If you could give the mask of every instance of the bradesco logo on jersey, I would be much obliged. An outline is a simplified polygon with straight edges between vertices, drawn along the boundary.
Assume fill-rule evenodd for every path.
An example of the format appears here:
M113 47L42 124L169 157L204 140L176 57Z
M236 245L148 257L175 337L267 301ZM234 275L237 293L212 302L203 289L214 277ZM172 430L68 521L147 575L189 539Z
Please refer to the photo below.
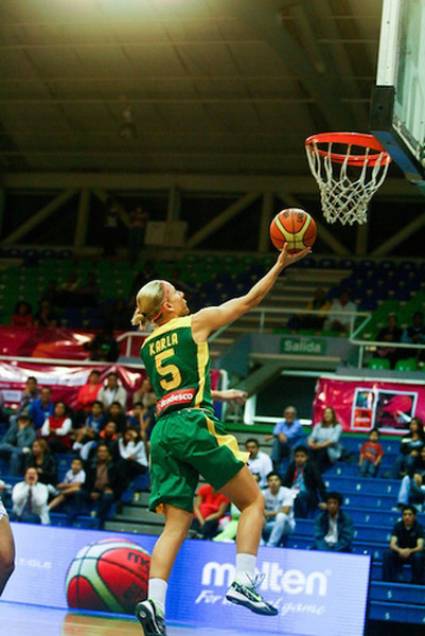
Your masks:
M319 616L325 612L326 608L324 602L328 594L329 577L331 576L331 571L292 568L284 570L281 563L274 561L263 561L258 572L263 579L259 588L260 592L268 594L274 605L280 609L281 616L290 613L307 613ZM235 566L230 563L220 563L215 561L206 563L203 568L201 582L202 588L196 600L197 604L203 603L208 604L226 604L225 593L230 583L234 580Z

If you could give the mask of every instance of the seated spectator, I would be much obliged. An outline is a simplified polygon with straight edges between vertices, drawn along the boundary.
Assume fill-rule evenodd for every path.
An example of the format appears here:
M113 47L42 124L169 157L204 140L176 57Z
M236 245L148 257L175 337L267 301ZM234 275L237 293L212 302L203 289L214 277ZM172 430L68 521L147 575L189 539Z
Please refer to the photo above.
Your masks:
M116 492L119 497L124 492L133 479L148 472L148 462L145 442L140 437L138 430L133 428L128 428L118 441L119 460L116 465L117 485Z
M11 318L11 325L15 327L29 328L33 326L33 321L32 310L31 305L27 302L23 301L19 301L15 306L14 312Z
M42 294L42 298L49 301L53 307L56 303L58 290L58 285L56 280L52 279L48 281L47 285Z
M0 443L0 456L9 458L9 471L11 475L20 475L22 472L22 467L24 456L30 452L30 449L35 439L35 433L33 425L28 415L23 413L19 415L16 423L12 423Z
M425 500L425 446L423 446L418 457L417 456L414 463L410 468L408 474L402 478L398 497L398 506L408 505L412 505L420 512L424 506Z
M361 474L364 478L369 476L374 477L378 475L380 464L384 455L384 451L379 441L380 434L378 429L372 429L369 434L369 440L363 444L360 450L359 465Z
M349 333L354 322L354 316L349 315L357 311L357 307L350 299L350 293L346 290L342 290L338 299L333 299L327 319L325 323L325 328L338 332L342 335L348 334Z
M80 286L80 281L76 272L72 271L69 275L66 281L59 285L56 291L56 302L59 307L77 307L81 305L79 292Z
M413 314L412 319L411 325L406 328L403 332L402 337L402 341L403 343L419 345L421 344L425 344L425 332L424 317L423 312L418 311ZM412 355L416 354L417 350L412 350Z
M245 446L246 450L249 454L248 467L252 474L258 475L260 488L263 488L267 486L267 475L274 470L271 458L265 453L260 450L260 446L258 440L254 438L246 439Z
M114 489L116 485L116 473L108 447L102 443L97 447L95 460L89 467L86 472L85 492L88 499L95 507L95 515L99 521L100 527L102 527L114 501Z
M51 391L49 387L45 387L40 390L40 397L34 400L30 406L29 413L34 425L35 430L41 429L47 417L53 415L54 409L54 404L51 398Z
M79 450L84 443L97 439L101 430L105 423L106 418L104 413L103 404L99 401L94 401L91 407L91 411L87 416L82 427L79 428L74 431L73 436L75 440L73 446L73 450Z
M401 343L402 331L397 322L397 317L395 313L392 312L388 314L387 325L379 331L376 337L377 341L392 343ZM390 362L391 368L394 368L396 363L401 356L403 350L392 347L378 347L376 351L376 355L381 358L388 359Z
M66 452L71 449L72 445L71 433L72 421L67 412L67 408L64 402L59 401L55 403L53 415L47 417L41 429L41 436L46 439L50 448L53 452Z
M328 492L325 498L326 504L326 510L317 517L315 523L315 538L314 549L323 551L344 552L351 552L354 533L353 524L349 515L341 509L342 503L342 497L339 493L333 492Z
M47 443L44 439L36 439L32 445L31 452L26 457L25 468L35 468L37 472L39 482L48 485L53 485L57 483L56 472L56 464L49 450Z
M111 457L118 456L118 448L117 450L119 436L116 422L113 420L108 420L99 435L99 439L103 445L106 445L111 455Z
M106 419L109 421L115 421L118 433L123 433L127 426L127 421L126 414L120 402L113 402L106 411Z
M25 383L25 387L22 393L20 403L17 412L17 414L25 412L27 414L29 414L30 407L34 401L40 397L37 379L33 376L29 376Z
M53 309L49 300L45 298L41 300L39 308L37 312L34 317L34 322L36 326L46 328L55 328L58 324L58 317Z
M90 355L89 359L95 361L115 362L119 356L119 346L113 335L113 331L111 326L104 326L102 330L96 334L92 341L91 341L84 347L90 351Z
M37 521L43 524L50 524L49 512L47 504L49 493L48 487L39 481L37 471L33 468L26 468L24 481L17 483L12 490L13 514L15 520L32 522Z
M97 306L100 294L100 289L96 274L93 270L87 273L87 277L85 283L82 284L79 289L79 294L82 300L84 305L88 307L93 307Z
M305 310L321 312L317 314L301 314L291 317L286 326L291 329L313 329L322 330L325 319L331 305L330 301L329 301L323 288L317 288L314 293L312 300L307 303Z
M106 384L99 391L97 399L103 403L105 409L108 409L113 403L117 403L121 404L122 408L125 409L127 400L127 392L118 380L118 376L116 372L110 372L107 376Z
M309 458L308 449L304 446L298 446L295 450L294 455L294 459L289 466L283 481L284 486L291 489L296 495L294 503L294 509L295 517L306 518L316 509L320 501L324 499L326 490L319 471L316 466Z
M149 440L152 431L155 424L155 417L151 410L144 407L142 402L135 402L132 409L128 412L127 419L128 425L134 428L138 429L140 436L144 439Z
M409 433L402 437L400 444L400 454L396 459L393 466L393 478L397 479L398 478L409 472L414 465L422 447L425 445L425 438L422 421L418 418L414 417L409 424Z
M145 378L142 383L140 388L134 392L132 397L133 401L133 405L138 402L142 402L146 408L155 408L157 400L150 381L148 378Z
M102 387L102 384L100 380L100 371L93 369L89 374L86 383L80 387L77 396L77 401L76 408L78 411L82 411L87 415L91 412L92 406L95 401L98 400L98 395Z
M194 518L192 524L192 535L198 538L211 540L216 534L219 525L219 521L223 518L230 503L230 501L222 494L215 491L211 485L205 484L198 489L194 504Z
M277 472L280 472L282 460L288 461L294 448L298 446L304 438L304 434L301 423L297 416L296 408L292 406L287 406L283 412L284 419L278 421L275 425L272 436L273 441L271 457L274 468ZM270 440L270 435L265 438Z
M294 531L295 527L295 523L293 509L293 505L295 494L292 490L282 486L280 475L276 472L272 471L267 475L267 489L263 490L263 494L265 502L265 521L262 534L263 540L268 547L275 547L279 546L287 535Z
M342 454L342 447L339 441L342 433L342 426L338 423L334 409L330 407L325 407L323 414L322 421L318 423L314 426L313 431L307 440L312 460L316 463L322 473L338 460Z
M60 491L60 494L55 497L49 504L48 507L50 511L60 506L66 502L73 508L72 513L69 515L72 520L79 512L79 501L75 498L75 494L80 491L86 479L86 474L83 468L83 464L81 458L74 458L71 463L71 468L66 473L63 482L56 485L56 489Z
M400 581L401 570L404 564L410 564L412 572L411 582L420 585L424 583L425 556L424 547L424 528L416 521L416 511L414 507L408 505L403 507L402 516L402 520L396 523L391 533L390 546L384 553L383 558L383 581Z

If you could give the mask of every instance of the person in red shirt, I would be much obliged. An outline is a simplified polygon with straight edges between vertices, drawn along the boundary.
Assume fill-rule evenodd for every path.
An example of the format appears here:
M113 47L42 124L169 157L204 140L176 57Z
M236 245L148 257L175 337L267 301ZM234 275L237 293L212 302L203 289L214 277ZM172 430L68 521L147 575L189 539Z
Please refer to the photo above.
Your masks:
M54 452L66 452L71 449L72 445L71 433L72 425L72 421L67 412L67 408L63 401L59 401L55 403L53 415L47 417L41 429L41 435L48 442L50 449Z
M205 484L198 489L196 498L194 504L194 519L192 525L192 537L212 540L211 539L216 535L220 519L224 516L230 502L228 498L213 489L211 485Z
M14 312L11 319L11 325L15 327L23 327L28 328L33 326L33 319L31 305L25 301L21 301L16 304Z
M359 466L362 476L367 477L369 476L376 477L378 473L380 464L384 453L383 449L379 441L379 431L376 429L371 429L369 436L369 440L363 444L360 450Z
M100 372L94 369L89 374L86 383L79 389L77 397L77 411L83 411L87 416L91 411L92 404L97 400L97 396L103 384L100 381Z

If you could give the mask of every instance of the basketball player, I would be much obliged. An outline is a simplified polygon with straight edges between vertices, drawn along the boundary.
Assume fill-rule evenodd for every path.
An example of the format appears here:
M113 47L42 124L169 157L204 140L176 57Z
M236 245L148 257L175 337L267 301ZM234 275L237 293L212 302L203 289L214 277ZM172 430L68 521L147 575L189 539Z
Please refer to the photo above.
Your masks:
M273 616L279 611L261 597L257 589L259 582L255 574L257 552L264 520L264 499L255 480L246 466L248 454L240 452L236 438L226 434L223 425L213 414L209 374L210 364L207 339L210 333L236 320L260 303L272 288L284 268L310 253L311 249L307 248L294 255L289 255L285 245L275 264L261 280L244 296L230 300L217 307L208 307L190 316L184 294L165 281L151 281L141 288L137 295L137 304L132 323L141 327L151 321L156 327L143 343L141 355L157 398L158 420L151 437L151 484L150 509L165 514L165 527L154 548L151 560L148 600L137 604L136 613L146 636L166 635L164 615L168 578L179 549L192 523L194 495L200 474L217 490L231 500L241 512L237 536L236 577L226 594L227 600L245 607L258 614Z
M14 570L15 550L13 536L6 511L0 497L0 597L7 582Z

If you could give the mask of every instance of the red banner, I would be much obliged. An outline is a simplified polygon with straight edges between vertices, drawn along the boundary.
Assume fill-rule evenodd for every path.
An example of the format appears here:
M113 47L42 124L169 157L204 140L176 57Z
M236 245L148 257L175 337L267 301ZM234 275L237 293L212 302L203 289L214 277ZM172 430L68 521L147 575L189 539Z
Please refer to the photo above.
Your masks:
M24 386L28 376L35 376L40 387L47 386L52 390L52 401L63 401L72 408L75 408L77 395L81 386L85 384L92 368L99 369L102 383L109 371L116 371L122 384L127 391L129 400L128 405L131 405L131 395L140 387L143 380L146 376L145 370L116 364L85 366L70 366L39 363L19 362L8 363L0 361L0 388L2 392L5 405L11 407L19 404ZM211 373L211 387L215 389L221 387L221 371L214 369Z
M92 332L61 328L40 328L36 327L24 328L0 326L0 355L6 356L29 357L52 359L85 360L90 356L88 350L84 348L94 337L94 333ZM138 357L140 348L145 336L135 332L127 347L127 340L120 341L120 355ZM114 332L115 338L125 332Z
M324 377L318 380L313 405L313 424L321 420L325 408L329 406L335 410L338 420L345 430L366 432L375 427L385 433L391 433L404 434L412 417L416 416L425 419L425 383L401 383L377 380L364 380L352 378L333 379Z
M21 394L28 376L34 376L40 386L47 386L51 389L53 401L62 400L71 407L75 407L77 394L80 387L85 384L91 369L89 366L60 366L38 363L11 363L0 362L0 386L6 406L17 405L21 398ZM96 365L100 372L102 382L109 371L116 371L122 384L127 391L130 399L131 394L139 388L145 376L144 368L139 370L121 365L109 365L102 366Z

